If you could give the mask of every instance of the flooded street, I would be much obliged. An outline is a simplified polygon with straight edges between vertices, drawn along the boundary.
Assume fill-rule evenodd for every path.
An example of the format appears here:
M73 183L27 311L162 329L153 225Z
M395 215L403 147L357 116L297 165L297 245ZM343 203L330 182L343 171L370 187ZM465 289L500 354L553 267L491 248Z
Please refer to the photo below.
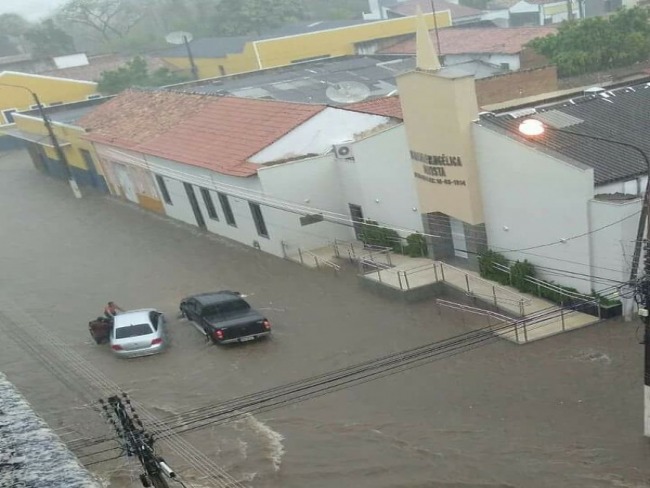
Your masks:
M36 173L25 153L13 153L0 159L0 369L87 463L119 455L113 442L89 448L83 440L108 435L107 421L86 405L115 383L158 418L223 401L462 333L476 326L475 320L437 307L433 301L410 305L385 300L361 289L352 273L333 274L311 270L158 216L107 197L85 192L83 200L75 200L67 184ZM222 425L195 430L171 447L160 442L161 453L193 487L228 486L197 471L204 458L188 456L192 447L245 485L257 488L592 487L650 487L649 443L642 435L642 352L639 323L609 322L521 347L501 341L402 373ZM232 288L248 295L252 305L267 314L274 327L272 339L237 347L213 347L187 322L177 319L178 302L186 294ZM167 315L173 347L161 355L132 360L114 358L107 347L94 345L87 332L87 322L100 314L109 299L126 309L155 307ZM136 486L134 465L119 459L88 466L113 487ZM96 390L84 360L93 366ZM98 457L83 455L104 450Z

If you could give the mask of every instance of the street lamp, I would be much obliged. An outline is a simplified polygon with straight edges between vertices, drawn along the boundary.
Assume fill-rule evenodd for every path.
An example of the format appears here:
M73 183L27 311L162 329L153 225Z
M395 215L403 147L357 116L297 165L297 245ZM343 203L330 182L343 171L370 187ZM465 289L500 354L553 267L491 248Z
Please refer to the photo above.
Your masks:
M77 183L72 173L66 156L60 145L52 127L51 122L45 111L43 106L37 94L30 89L24 86L4 83L0 83L0 86L3 86L22 89L30 93L38 109L40 115L47 130L49 137L57 155L64 165L70 186L76 198L81 198L82 196Z
M644 346L644 435L650 438L650 281L650 159L644 150L634 145L616 140L593 136L548 126L536 119L526 119L519 124L519 132L530 139L543 135L546 131L563 133L584 138L626 147L635 151L642 157L648 170L648 180L645 193L645 203L641 216L632 266L630 281L636 280L637 270L640 257L641 241L643 234L643 211L645 211L647 220L646 229L644 271L645 277L642 289L644 300L644 305L639 311L639 315L643 317L643 321L645 325L643 342Z

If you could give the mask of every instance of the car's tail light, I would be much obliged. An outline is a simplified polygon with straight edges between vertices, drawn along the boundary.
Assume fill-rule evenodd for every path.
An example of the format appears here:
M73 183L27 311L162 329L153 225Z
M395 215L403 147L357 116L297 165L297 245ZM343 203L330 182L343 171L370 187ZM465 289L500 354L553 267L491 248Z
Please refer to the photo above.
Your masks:
M270 330L271 328L271 326L270 322L266 319L264 319L263 322L263 326L265 330Z
M224 337L223 331L219 329L220 330L216 330L213 335L218 340L222 340Z
M114 344L116 345L112 345L111 348L116 351L124 350L122 349L124 348L120 345Z
M162 344L163 340L162 338L156 338L151 341L151 345L155 345Z

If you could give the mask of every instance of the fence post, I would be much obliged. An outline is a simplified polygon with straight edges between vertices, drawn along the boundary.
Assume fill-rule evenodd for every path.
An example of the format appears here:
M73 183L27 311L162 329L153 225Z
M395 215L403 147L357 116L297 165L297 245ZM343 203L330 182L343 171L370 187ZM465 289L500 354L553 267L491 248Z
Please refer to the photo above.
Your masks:
M401 274L402 272L398 270L397 273L398 280L400 288L400 290L403 290L402 280L401 278Z
M524 343L527 343L528 341L527 330L527 326L525 318L523 323L524 337Z
M283 258L287 259L286 244L284 240L282 240L281 243Z
M520 315L523 317L525 317L525 312L524 299L522 298L521 297L519 301L520 309Z
M378 280L381 284L382 282L381 273L381 269L379 268L377 270L378 276Z
M392 263L390 255L391 254L389 250L387 253L387 260L389 265L392 266Z
M444 266L442 262L440 262L441 273L442 277L442 281L444 282L445 280L444 270Z
M468 294L472 294L471 293L469 282L469 277L466 273L465 276L465 277L467 292Z
M300 248L298 248L298 252L300 261L300 263L304 265L303 257L302 252Z
M496 293L496 289L495 286L492 286L493 292L494 303L495 307L498 307L498 302Z
M319 260L317 256L313 256L315 263L317 269L321 269L320 268Z
M564 314L564 310L565 309L561 308L561 317L562 331L565 331L565 325Z
M433 262L433 267L436 284L439 281L437 269L437 266L435 262Z
M515 339L518 344L519 342L519 336L518 329L517 324L518 326L518 321L515 321L514 323Z
M340 253L338 245L338 243L337 239L334 239L334 252L336 257L339 258L340 258Z
M600 300L597 301L598 312L598 316L599 320L602 320L602 313Z

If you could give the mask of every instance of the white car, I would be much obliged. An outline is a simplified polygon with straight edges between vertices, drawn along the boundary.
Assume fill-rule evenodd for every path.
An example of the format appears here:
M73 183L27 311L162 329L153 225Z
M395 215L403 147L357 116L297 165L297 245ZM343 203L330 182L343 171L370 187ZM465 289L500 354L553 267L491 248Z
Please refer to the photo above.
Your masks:
M154 309L141 309L120 313L114 317L114 322L110 337L111 350L118 356L128 358L150 355L162 352L168 345L164 315Z

